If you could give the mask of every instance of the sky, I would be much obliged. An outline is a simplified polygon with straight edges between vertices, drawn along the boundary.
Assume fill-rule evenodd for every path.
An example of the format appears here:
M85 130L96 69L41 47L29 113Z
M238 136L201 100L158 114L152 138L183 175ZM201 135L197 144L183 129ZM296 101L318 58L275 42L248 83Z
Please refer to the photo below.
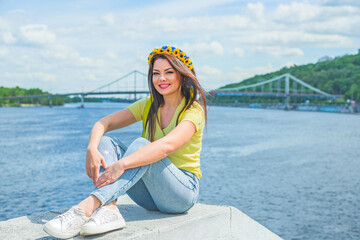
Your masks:
M358 53L360 46L360 0L263 1L209 0L205 1L183 0L163 1L107 0L55 1L35 0L31 1L9 0L0 0L0 86L8 87L39 88L52 93L63 93L89 91L114 80L134 70L147 73L148 69L147 58L152 49L166 45L178 47L186 53L192 61L200 83L207 91L230 83L239 82L254 75L268 73L288 66L315 63L323 56L333 57Z

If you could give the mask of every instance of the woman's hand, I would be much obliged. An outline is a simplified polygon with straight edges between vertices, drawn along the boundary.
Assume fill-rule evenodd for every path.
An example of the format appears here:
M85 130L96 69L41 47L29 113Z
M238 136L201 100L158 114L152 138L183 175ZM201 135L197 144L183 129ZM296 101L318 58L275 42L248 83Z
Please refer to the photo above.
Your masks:
M107 167L106 163L104 158L98 150L97 148L88 148L86 154L86 171L88 176L93 180L93 182L94 186L97 181L99 176L100 164L102 164L103 168L106 169Z
M125 169L122 164L121 160L117 162L108 166L108 167L102 174L98 179L95 185L95 187L99 187L100 188L114 182L115 181L124 173Z

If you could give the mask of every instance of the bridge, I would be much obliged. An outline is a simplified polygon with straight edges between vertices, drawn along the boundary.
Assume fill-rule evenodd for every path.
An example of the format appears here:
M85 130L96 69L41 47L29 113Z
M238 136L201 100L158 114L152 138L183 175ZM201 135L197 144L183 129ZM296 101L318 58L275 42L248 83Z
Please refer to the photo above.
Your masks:
M288 73L287 73L268 80L264 80L257 83L246 85L234 87L225 87L214 90L210 92L213 96L244 96L267 97L276 97L285 98L285 108L289 108L290 98L320 99L330 99L334 100L338 98L342 98L344 95L335 95L327 93L321 90L310 85Z
M49 106L52 107L52 102L53 98L58 97L79 96L81 99L81 108L85 107L84 106L84 99L86 96L97 95L97 96L104 95L123 95L133 96L133 100L136 100L138 95L149 95L147 80L147 74L135 70L113 81L103 85L93 90L85 92L62 93L56 94L36 95L20 96L16 96L0 98L0 100L17 100L19 107L22 99L30 99L49 98Z
M295 77L288 73L266 80L264 80L257 83L235 87L227 87L216 89L209 92L214 96L244 96L267 97L278 97L285 99L285 108L288 108L290 103L290 98L321 99L334 99L343 97L343 95L332 95L314 87ZM139 95L148 95L149 93L147 81L147 74L135 70L111 82L105 84L93 90L85 92L80 92L57 94L42 95L22 96L5 97L0 99L5 100L17 100L19 107L22 99L49 98L49 105L52 106L52 99L55 97L80 96L81 100L81 107L84 107L84 97L94 95L98 96L103 95L127 95L128 99L136 100Z

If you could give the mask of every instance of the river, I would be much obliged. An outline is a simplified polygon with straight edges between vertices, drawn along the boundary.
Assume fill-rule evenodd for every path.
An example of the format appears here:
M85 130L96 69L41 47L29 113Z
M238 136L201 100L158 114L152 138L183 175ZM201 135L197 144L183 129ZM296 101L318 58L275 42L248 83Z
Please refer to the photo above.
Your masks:
M285 239L360 239L360 115L237 108L213 106L209 108L207 129L204 133L201 166L203 176L200 181L200 195L199 202L234 206ZM84 199L92 189L92 183L86 175L84 163L88 136L93 124L99 119L128 105L124 103L86 103L84 109L77 108L78 104L68 104L62 107L0 108L0 162L2 166L0 200L0 221L73 205ZM141 135L141 122L126 128L114 131L108 134L120 138L127 144Z

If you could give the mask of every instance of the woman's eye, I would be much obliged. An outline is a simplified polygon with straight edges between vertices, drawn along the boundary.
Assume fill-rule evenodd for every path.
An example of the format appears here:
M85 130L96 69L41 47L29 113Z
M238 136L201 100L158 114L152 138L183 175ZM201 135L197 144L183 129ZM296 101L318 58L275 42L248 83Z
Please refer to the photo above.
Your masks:
M153 75L158 75L160 73L154 72Z
M173 71L169 71L166 73L171 74L173 73Z

